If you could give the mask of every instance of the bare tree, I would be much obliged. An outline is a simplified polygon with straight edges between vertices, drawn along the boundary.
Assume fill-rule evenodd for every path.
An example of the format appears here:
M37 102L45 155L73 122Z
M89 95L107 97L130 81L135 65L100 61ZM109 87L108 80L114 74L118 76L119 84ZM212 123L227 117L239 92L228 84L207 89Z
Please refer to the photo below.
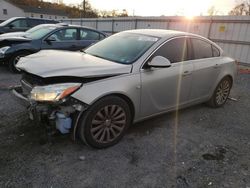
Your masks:
M116 9L108 11L106 10L100 10L99 12L99 16L102 17L127 17L128 15L128 11L125 9L121 10L123 11L115 10Z
M218 14L219 12L220 11L216 9L215 6L211 6L208 10L207 12L209 16L213 16Z
M250 15L250 0L241 0L229 13L229 15Z

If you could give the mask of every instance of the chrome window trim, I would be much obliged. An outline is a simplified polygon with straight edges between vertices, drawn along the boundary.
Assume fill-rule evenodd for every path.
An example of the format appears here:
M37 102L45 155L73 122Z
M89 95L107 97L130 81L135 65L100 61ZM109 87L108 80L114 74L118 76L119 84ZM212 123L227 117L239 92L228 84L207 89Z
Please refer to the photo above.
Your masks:
M172 40L181 38L192 39L192 38L201 40L211 45L211 49L212 51L212 46L214 46L220 53L220 55L216 57L212 57L199 59L187 60L188 61L193 61L205 59L208 59L221 57L221 50L210 41L207 39L196 36L193 36L186 35L182 36L178 36L170 38L165 41L161 44L149 54L147 58L145 59L140 67L140 70L146 70L143 68L147 62L152 56L156 51L168 42L172 41ZM179 63L180 63L180 62L176 62L172 64ZM187 61L183 61L181 62L185 62ZM191 39L190 42L191 44Z
M175 39L184 38L189 38L189 36L175 36L177 37L173 37L168 39L161 44L148 55L148 56L143 62L140 68L140 70L144 70L143 66L144 68L144 66L147 62L152 56L156 51L168 42L169 42ZM178 63L177 61L176 63Z
M59 28L61 27L57 28L56 27L56 31L52 31L45 36L42 40L42 42L46 42L46 39L50 37L52 35L61 30L66 29L76 29L78 33L78 29L79 28L75 27ZM67 40L66 42L71 42L76 41L76 42L80 40L75 39L77 40ZM64 42L66 41L54 41L60 43L62 42Z
M219 52L219 56L215 56L217 57L221 57L222 52L221 51L219 48L210 41L207 39L202 38L193 36L191 36L190 39L197 39L205 42L206 43L210 44L211 46L212 52L213 55L213 49L212 48L215 47ZM214 55L213 57L205 58L197 59L193 59L196 60L207 59L211 58L215 58Z

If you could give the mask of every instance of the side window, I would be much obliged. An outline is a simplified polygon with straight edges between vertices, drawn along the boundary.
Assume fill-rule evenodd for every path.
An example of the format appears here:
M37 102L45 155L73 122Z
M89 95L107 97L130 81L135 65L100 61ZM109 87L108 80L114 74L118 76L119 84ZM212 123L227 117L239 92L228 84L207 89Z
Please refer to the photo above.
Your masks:
M17 20L16 20L10 23L10 25L14 26L12 27L15 28L27 28L28 27L27 20L25 19L19 19Z
M51 20L45 20L45 23L51 23L54 24L59 22L52 20Z
M191 39L193 47L194 59L198 59L209 58L213 57L212 46L210 43L204 41L199 39L193 39L195 38Z
M64 41L77 40L77 29L73 28L68 28L70 29L62 29L56 32L49 37L51 37L55 39L56 41L61 42L59 41Z
M3 15L8 15L8 13L7 9L3 9Z
M105 35L101 34L100 35L100 40L104 39L105 37Z
M213 57L219 57L220 56L220 52L217 47L213 46L212 47L213 53Z
M91 30L85 29L81 29L80 32L80 40L99 40L100 37L98 32L93 31Z
M153 56L153 57L158 56L162 56L166 58L172 63L180 62L188 60L187 39L185 38L177 38L179 39L174 39L168 42L158 49Z
M40 20L30 19L28 21L30 27L32 27L36 26L40 24L42 24L42 22Z

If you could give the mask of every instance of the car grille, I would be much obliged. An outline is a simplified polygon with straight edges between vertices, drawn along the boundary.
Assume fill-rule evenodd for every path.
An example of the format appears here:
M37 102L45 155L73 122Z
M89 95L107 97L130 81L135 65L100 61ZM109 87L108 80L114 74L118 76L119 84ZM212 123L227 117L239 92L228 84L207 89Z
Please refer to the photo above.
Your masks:
M42 79L42 78L39 77L31 74L25 73L22 75L22 81L26 82L28 84L33 87L39 85L44 85L44 83Z
M40 78L37 76L31 74L25 73L22 75L21 84L23 92L24 95L28 96L31 92L32 88L33 88L38 85L43 85L43 83L42 78Z

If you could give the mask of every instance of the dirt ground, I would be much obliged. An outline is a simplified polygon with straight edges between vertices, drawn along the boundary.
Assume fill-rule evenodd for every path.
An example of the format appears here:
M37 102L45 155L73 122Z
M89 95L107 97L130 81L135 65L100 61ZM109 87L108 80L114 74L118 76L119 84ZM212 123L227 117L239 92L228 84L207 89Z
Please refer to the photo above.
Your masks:
M215 188L250 188L250 75L248 70L241 71L230 95L236 100L229 100L224 107L217 109L210 108L203 104L191 107L180 111L178 121L174 113L170 113L132 126L120 143L113 147L103 150L90 149L79 141L74 143L67 134L55 136L53 144L46 143L43 138L43 130L29 121L25 109L14 101L8 89L9 86L17 84L21 76L9 73L5 67L0 67L0 187L46 187L50 188L83 187L151 187L204 188L208 187Z

